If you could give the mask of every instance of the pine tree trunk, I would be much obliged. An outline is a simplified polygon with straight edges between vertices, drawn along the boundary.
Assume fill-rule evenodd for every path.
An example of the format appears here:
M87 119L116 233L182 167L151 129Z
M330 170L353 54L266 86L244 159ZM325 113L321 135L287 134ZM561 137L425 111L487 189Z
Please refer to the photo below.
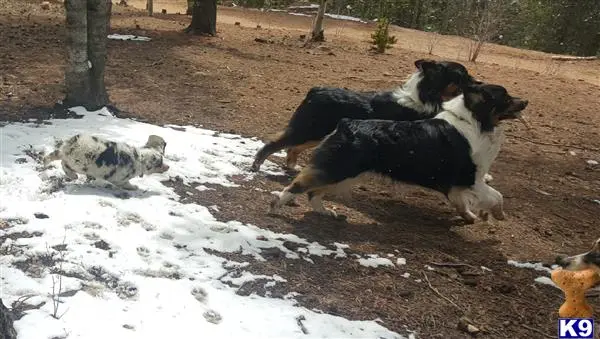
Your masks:
M87 5L86 0L65 0L67 37L66 36L67 54L67 66L65 72L65 78L66 92L65 105L70 106L76 106L85 104L89 95L89 79L88 72L89 68L88 64L87 45L88 41L87 32Z
M326 11L327 0L321 0L320 3L319 7L311 35L311 41L317 42L318 41L324 41L324 32L323 25L324 15Z
M104 76L107 54L107 29L108 10L106 0L88 0L87 24L87 33L88 39L87 52L91 67L89 70L90 94L88 105L86 105L88 109L98 109L108 104L109 100L104 81Z
M4 305L0 298L0 339L17 339L17 334L13 326L13 320L10 312Z
M194 0L191 23L185 31L192 34L216 36L216 13L217 9L216 0Z

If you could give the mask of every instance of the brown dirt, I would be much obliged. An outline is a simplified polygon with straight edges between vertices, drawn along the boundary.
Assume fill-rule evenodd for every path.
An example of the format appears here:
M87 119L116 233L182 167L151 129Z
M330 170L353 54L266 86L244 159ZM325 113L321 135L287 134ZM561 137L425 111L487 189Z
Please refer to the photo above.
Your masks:
M151 19L138 10L113 5L112 32L150 36L151 42L110 41L106 79L111 99L127 115L159 124L193 125L264 138L279 131L312 85L330 85L361 89L382 89L397 86L413 69L414 59L427 57L455 59L463 63L480 79L504 85L510 92L529 99L530 105L525 113L534 131L528 131L518 123L508 123L508 139L491 171L495 178L492 184L505 195L508 220L465 226L451 219L454 213L441 197L429 191L411 187L392 188L368 181L354 189L351 198L334 198L326 203L348 216L347 221L333 220L308 213L305 199L299 199L299 207L285 207L279 217L265 215L271 191L281 189L291 178L260 176L238 188L215 187L215 191L194 192L193 201L219 206L218 219L243 221L276 231L292 233L323 244L338 242L349 244L351 253L401 256L407 258L407 267L373 269L360 266L353 259L313 258L315 264L272 257L265 263L252 263L251 270L278 274L289 280L282 288L303 293L301 304L354 319L381 319L386 327L401 332L416 330L422 338L461 338L466 335L455 328L460 316L466 314L485 332L480 337L542 338L541 332L556 335L556 311L562 300L560 290L532 282L541 273L507 266L507 259L550 262L557 253L577 253L585 250L598 237L600 205L592 200L600 198L600 168L587 165L585 159L600 159L600 98L600 61L552 63L548 54L493 45L485 47L479 63L464 62L465 38L443 36L433 50L434 56L426 55L429 34L395 27L400 43L384 55L370 55L366 40L374 26L326 19L326 44L303 48L298 35L307 33L312 18L219 7L218 38L187 36L180 32L189 22L187 15L157 14ZM0 0L0 121L39 117L45 108L63 97L64 33L62 6L54 2L46 12L35 3ZM424 267L432 262L468 263L476 276L460 269L436 267L433 272ZM171 13L183 12L185 2L154 2L157 10L165 8ZM436 294L426 283L424 273L435 288L455 305ZM253 41L257 37L273 41L267 44ZM597 310L600 300L590 297ZM492 271L481 271L480 266L489 267ZM142 1L131 2L143 8ZM411 279L400 276L407 271Z

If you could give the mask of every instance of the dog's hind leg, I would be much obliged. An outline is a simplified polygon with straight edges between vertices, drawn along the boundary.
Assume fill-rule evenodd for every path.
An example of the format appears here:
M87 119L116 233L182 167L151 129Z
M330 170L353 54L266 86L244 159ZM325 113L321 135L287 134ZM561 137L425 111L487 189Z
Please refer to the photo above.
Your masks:
M477 218L477 216L471 211L470 206L471 204L468 196L472 193L469 188L459 187L452 187L449 192L447 196L450 201L457 211L466 222L470 224L474 223Z
M251 171L256 172L260 169L260 167L269 156L289 146L293 146L290 141L290 133L288 129L282 133L274 140L269 142L262 147L255 155L253 164L251 166Z

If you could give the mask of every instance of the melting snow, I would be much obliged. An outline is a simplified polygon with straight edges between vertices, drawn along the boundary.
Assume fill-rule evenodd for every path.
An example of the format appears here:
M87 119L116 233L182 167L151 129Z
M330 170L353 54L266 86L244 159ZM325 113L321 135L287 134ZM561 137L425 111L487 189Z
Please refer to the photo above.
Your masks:
M110 34L106 36L109 39L118 40L122 40L141 41L150 41L151 39L152 38L141 36L130 35L116 34Z
M253 275L243 270L249 263L237 263L219 256L218 252L237 252L262 261L265 249L281 251L289 259L307 258L312 255L346 256L343 244L325 246L288 234L280 234L235 221L223 222L216 220L206 206L180 202L180 196L160 182L178 177L185 183L236 185L227 178L233 176L251 178L248 168L256 149L262 145L259 141L187 126L175 129L115 118L107 111L87 112L80 108L73 108L81 119L51 120L50 124L16 123L0 127L0 218L8 223L9 228L0 229L0 257L1 299L9 305L20 297L30 296L28 303L42 306L38 309L28 310L15 324L20 339L61 337L76 338L196 338L200 336L210 338L401 338L374 321L351 321L340 317L317 313L296 305L293 291L283 299L236 295L236 286L257 279L265 281L265 288L285 282L280 276ZM51 151L57 138L65 138L82 131L114 140L143 146L149 134L161 135L167 142L165 162L170 165L170 171L131 180L141 190L125 193L96 182L88 185L82 177L74 182L63 182L64 172L56 168L42 169L28 154ZM58 294L58 278L61 283L61 295L55 319L52 294ZM370 258L365 262L392 265L388 258ZM286 241L297 242L300 247L295 252L282 245ZM298 317L304 317L303 324L310 334L305 335L297 323ZM264 165L265 171L277 171L271 162Z

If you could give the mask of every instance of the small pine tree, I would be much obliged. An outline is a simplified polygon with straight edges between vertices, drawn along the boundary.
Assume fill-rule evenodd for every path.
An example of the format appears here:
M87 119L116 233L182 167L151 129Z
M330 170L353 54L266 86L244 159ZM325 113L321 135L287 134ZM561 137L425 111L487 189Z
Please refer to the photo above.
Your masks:
M390 23L388 18L380 18L378 21L378 25L376 31L373 33L371 35L373 47L372 48L378 53L384 53L386 49L391 48L393 44L397 41L395 36L389 36L389 27Z

